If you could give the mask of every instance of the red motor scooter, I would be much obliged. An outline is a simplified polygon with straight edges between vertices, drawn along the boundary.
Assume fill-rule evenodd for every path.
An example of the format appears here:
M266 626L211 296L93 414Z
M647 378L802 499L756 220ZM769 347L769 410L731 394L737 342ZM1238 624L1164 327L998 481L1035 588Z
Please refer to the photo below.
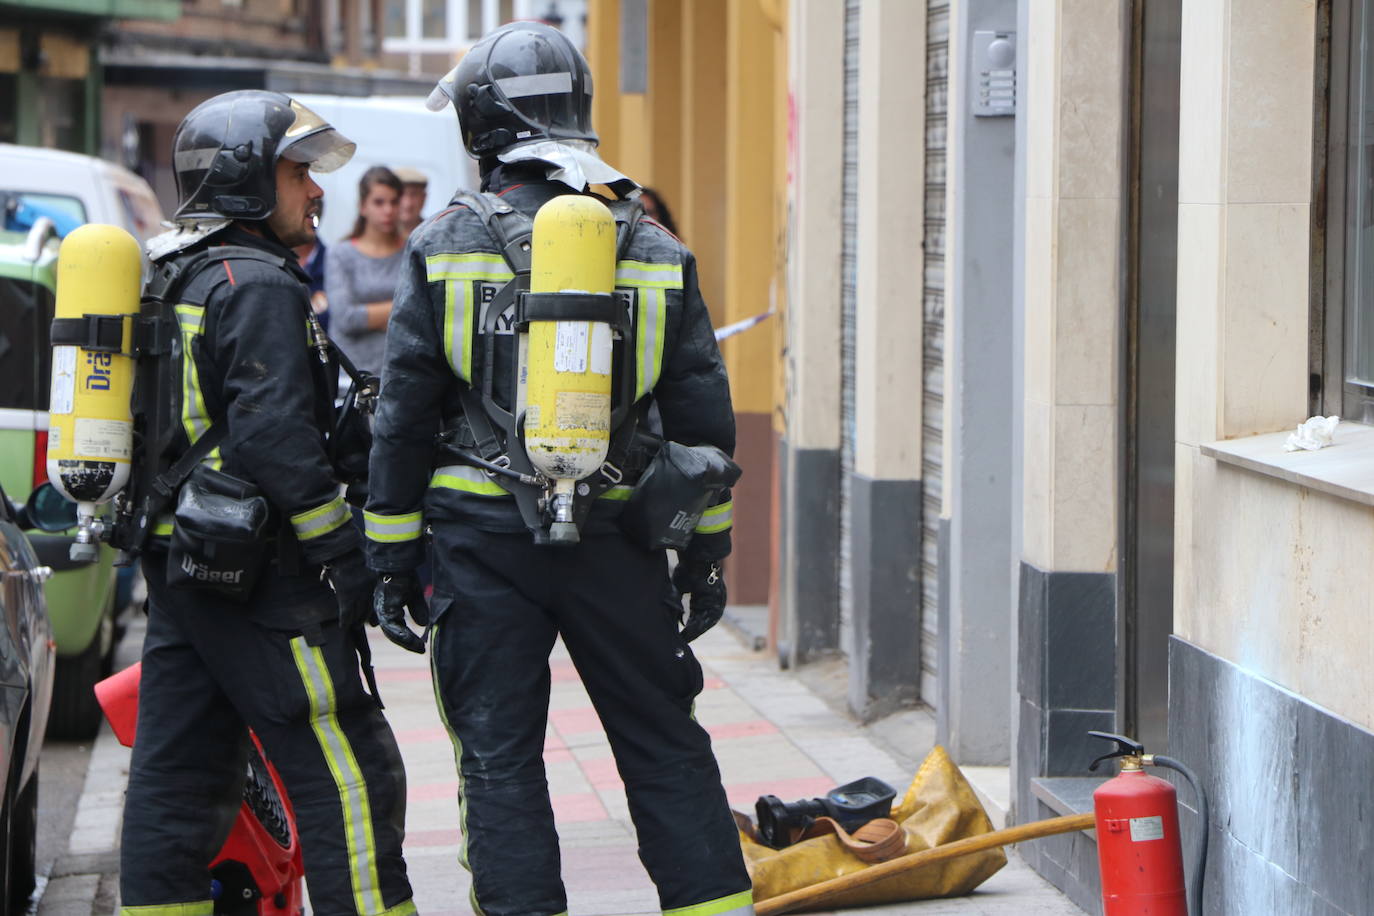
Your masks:
M230 916L300 916L303 912L303 865L294 816L278 773L265 756L257 736L250 733L252 739L242 803L227 840L210 865L215 914ZM120 744L132 748L135 736L141 662L95 684L96 696Z

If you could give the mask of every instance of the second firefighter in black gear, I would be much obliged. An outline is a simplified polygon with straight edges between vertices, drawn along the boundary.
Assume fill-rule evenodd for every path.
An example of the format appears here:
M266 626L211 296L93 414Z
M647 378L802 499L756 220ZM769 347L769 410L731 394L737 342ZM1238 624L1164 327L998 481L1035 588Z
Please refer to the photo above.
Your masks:
M360 676L357 627L368 614L373 584L328 451L338 368L311 325L304 277L289 247L313 237L311 219L323 194L308 173L346 162L354 147L306 108L278 92L242 91L215 97L191 112L177 132L175 155L180 202L175 229L149 244L157 267L183 264L189 277L177 287L174 310L177 345L166 358L168 403L145 404L145 415L166 417L172 430L145 429L145 439L169 442L165 454L142 456L166 467L215 430L221 438L200 464L257 488L270 506L268 546L256 584L246 601L168 583L169 517L159 517L143 557L149 596L136 743L133 752L121 843L122 913L209 916L213 907L209 866L240 803L250 727L283 778L296 818L313 912L333 916L402 916L415 911L402 853L406 781L394 736Z
M560 32L539 23L506 25L477 43L431 95L432 107L455 101L467 150L482 161L483 196L461 197L412 233L394 301L370 466L366 527L370 565L385 577L377 592L377 614L398 621L404 607L426 614L412 573L425 558L424 530L432 532L434 590L429 609L433 675L442 713L458 750L464 865L471 870L473 909L488 916L552 916L568 910L542 754L550 695L549 653L561 636L607 732L639 839L639 853L667 914L744 916L753 912L751 884L708 735L691 715L703 674L688 642L718 620L726 599L718 567L731 548L729 490L707 509L671 580L666 552L630 541L616 522L641 468L631 461L619 482L594 499L575 545L536 544L515 499L497 479L467 461L487 432L464 412L487 381L499 406L511 410L516 341L509 315L487 315L519 268L507 259L487 220L526 226L539 207L559 195L585 193L594 182L631 197L637 185L598 158L590 122L590 73L579 52ZM637 331L616 357L614 372L632 375L631 400L642 408L655 405L665 439L733 452L735 429L727 378L699 286L695 258L674 236L619 203L613 209L633 231L617 257L616 282ZM683 630L679 590L692 593L692 611Z

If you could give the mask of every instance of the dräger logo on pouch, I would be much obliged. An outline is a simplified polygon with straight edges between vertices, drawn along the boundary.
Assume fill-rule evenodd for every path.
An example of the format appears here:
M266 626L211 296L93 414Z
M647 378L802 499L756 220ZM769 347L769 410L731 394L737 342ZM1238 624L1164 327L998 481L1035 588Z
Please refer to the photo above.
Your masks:
M199 581L210 583L239 584L244 570L212 570L205 564L196 563L190 555L184 555L182 559L181 568L186 575Z
M701 514L678 511L669 526L670 529L681 531L693 531L701 518Z

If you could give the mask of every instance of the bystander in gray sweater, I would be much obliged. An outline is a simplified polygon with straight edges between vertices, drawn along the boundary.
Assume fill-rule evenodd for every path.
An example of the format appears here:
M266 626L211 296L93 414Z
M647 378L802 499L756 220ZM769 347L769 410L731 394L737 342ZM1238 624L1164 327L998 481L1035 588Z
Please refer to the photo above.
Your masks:
M385 329L369 329L367 303L392 300L402 261L404 249L391 256L376 258L363 254L350 239L328 246L326 253L325 286L330 318L330 336L361 370L380 373L383 362L385 339Z

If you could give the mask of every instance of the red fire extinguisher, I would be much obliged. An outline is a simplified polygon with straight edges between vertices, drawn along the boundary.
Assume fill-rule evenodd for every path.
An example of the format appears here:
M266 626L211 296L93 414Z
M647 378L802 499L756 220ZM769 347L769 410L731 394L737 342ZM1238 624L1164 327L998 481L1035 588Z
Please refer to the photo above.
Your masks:
M1089 768L1094 771L1103 761L1120 758L1121 772L1094 791L1098 854L1105 916L1189 916L1178 819L1176 790L1169 782L1144 772L1148 765L1177 770L1187 779L1196 794L1201 826L1198 859L1195 869L1191 909L1193 916L1201 916L1202 887L1205 864L1208 820L1206 799L1194 774L1182 763L1161 755L1147 755L1143 745L1125 736L1093 731L1090 735L1117 743L1117 749L1095 760Z

